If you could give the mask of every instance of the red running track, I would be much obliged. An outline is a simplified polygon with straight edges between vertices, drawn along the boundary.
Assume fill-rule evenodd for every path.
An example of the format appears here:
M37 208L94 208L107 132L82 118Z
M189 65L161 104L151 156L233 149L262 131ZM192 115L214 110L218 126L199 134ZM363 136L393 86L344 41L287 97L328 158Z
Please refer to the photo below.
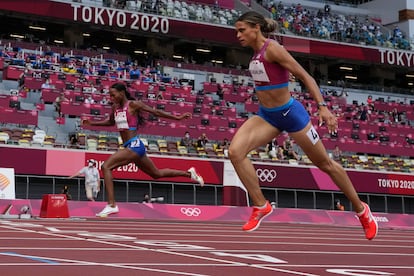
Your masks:
M30 219L32 220L0 220L0 275L41 275L45 276L84 275L221 275L229 276L258 275L333 275L369 276L380 275L414 275L414 231L385 229L381 229L377 238L372 241L366 240L360 228L348 227L344 228L322 225L264 223L257 231L249 233L241 232L241 225L233 223L203 223L137 220L92 219L86 220Z

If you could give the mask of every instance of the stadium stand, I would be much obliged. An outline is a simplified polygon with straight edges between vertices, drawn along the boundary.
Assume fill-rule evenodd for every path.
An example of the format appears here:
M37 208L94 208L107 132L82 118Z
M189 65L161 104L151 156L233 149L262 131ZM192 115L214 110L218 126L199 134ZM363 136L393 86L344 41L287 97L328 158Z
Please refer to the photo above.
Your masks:
M205 81L202 85L203 97L195 95L190 86L175 87L167 83L155 82L149 83L139 79L122 78L128 83L132 94L139 97L149 105L171 112L184 111L199 113L194 115L185 126L157 119L148 122L142 133L149 137L148 149L150 153L167 154L182 154L203 157L224 157L223 152L217 148L217 144L225 138L231 138L235 129L257 110L258 104L252 96L254 91L251 85L230 84ZM352 155L356 153L379 155L404 155L412 145L407 141L411 141L413 114L412 106L408 104L390 103L379 100L374 101L370 123L358 121L361 106L354 102L349 105L343 97L326 96L326 100L338 114L341 128L337 137L331 137L324 126L318 128L328 150L332 150L335 144L340 144L342 149ZM92 75L88 78L88 82L82 82L83 74L69 74L64 72L62 64L61 71L54 72L47 69L33 70L26 70L25 75L39 76L41 81L32 81L37 78L26 77L22 90L29 91L29 95L39 93L46 105L52 104L57 96L63 92L68 101L62 103L62 114L69 119L91 117L98 120L103 119L110 111L110 106L106 104L85 104L84 99L90 96L97 102L101 102L104 98L108 99L105 90L118 80ZM115 129L88 127L89 134L78 133L79 147L91 150L115 150L120 144L114 141L109 143L107 137L102 134L97 138L100 132L115 132ZM213 137L215 143L203 148L171 147L185 129L191 130L193 137L206 133L208 137ZM12 141L20 145L36 144L42 147L45 142L55 143L56 139L47 140L45 133L40 137L26 131L22 133L16 132L10 133L7 142ZM347 167L353 166L357 168L376 169L373 165L379 163L348 157L341 161ZM263 148L251 153L251 158L264 161L283 161L270 158ZM23 125L38 125L38 122L31 122L24 118L16 120L17 116L9 117L2 122ZM13 100L18 103L16 95L1 95L1 106L6 109ZM396 166L397 162L389 162L387 167L393 170L407 169L406 162L400 160ZM307 94L292 92L293 96L300 97L305 106L313 102ZM39 85L46 75L54 88L40 88ZM398 118L397 124L384 121L396 109ZM170 126L169 141L156 137L164 137L164 126ZM32 116L40 111L27 110L22 113ZM161 101L156 96L161 90L163 97ZM15 73L7 76L14 80L18 74ZM374 133L374 139L368 138L367 133ZM351 129L357 120L359 128ZM392 135L383 135L387 128ZM316 111L314 106L310 111L313 115ZM240 108L230 107L236 103ZM113 69L108 66L110 75ZM294 163L291 159L286 161ZM20 72L19 67L14 67ZM146 68L140 68L144 72Z

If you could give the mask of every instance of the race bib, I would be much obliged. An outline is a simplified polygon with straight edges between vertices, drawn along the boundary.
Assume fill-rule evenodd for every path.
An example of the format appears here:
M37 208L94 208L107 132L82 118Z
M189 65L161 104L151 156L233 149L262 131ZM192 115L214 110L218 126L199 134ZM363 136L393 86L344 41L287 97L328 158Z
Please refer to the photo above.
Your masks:
M254 81L261 82L268 82L270 81L265 69L263 63L257 60L254 60L250 62L249 66L249 70Z

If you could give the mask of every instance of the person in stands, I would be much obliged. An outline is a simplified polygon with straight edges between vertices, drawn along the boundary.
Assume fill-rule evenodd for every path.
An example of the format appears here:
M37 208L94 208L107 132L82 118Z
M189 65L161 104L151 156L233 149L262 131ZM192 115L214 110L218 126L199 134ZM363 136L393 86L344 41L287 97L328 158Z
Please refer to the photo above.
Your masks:
M245 231L252 231L258 228L262 220L272 213L273 209L271 205L265 198L260 188L255 169L246 155L252 150L264 145L285 131L290 135L314 164L324 172L328 174L351 202L364 229L366 238L370 240L377 236L378 226L367 204L361 201L350 179L342 166L330 158L302 103L292 97L288 89L289 71L303 83L315 101L319 111L319 124L325 122L330 133L336 133L338 126L337 119L329 110L314 79L304 69L277 41L267 38L269 34L274 33L277 28L277 22L254 11L250 11L240 15L235 24L237 38L242 46L250 47L255 51L249 66L249 70L255 83L256 94L259 101L259 109L257 115L250 117L238 130L232 140L229 150L229 157L241 181L247 190L254 206L252 214L247 223L241 228Z
M166 177L187 177L197 182L202 186L204 185L204 180L196 171L194 166L185 171L166 168L162 169L157 168L152 161L147 155L145 146L137 134L138 127L144 124L143 112L149 113L158 117L162 117L175 120L183 120L191 117L191 114L187 112L180 115L174 115L158 109L153 108L145 104L141 101L133 99L123 83L115 83L110 88L109 93L112 106L112 112L107 120L101 121L91 121L87 119L82 121L82 125L99 126L111 126L116 125L122 139L124 148L117 151L108 158L102 166L104 181L108 203L103 210L96 215L100 217L105 217L111 214L118 213L119 209L115 202L113 179L112 170L119 167L130 163L134 163L145 173L155 179Z

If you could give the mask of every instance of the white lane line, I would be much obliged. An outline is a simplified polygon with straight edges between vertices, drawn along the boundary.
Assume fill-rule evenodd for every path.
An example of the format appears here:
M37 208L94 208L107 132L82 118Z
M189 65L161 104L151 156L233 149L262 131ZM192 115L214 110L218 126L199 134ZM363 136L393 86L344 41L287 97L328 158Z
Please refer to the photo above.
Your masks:
M30 238L22 237L10 237L2 236L4 237L0 237L0 240L55 240L57 241L62 240L66 240L63 238L46 238L34 237Z
M259 230L261 231L255 232L255 238L274 239L279 236L285 239L296 239L300 237L306 236L306 239L325 240L337 240L340 235L342 241L343 240L360 241L361 234L358 228L358 233L346 231L341 232L337 231L335 233L329 232L325 232L321 235L322 231L315 232L315 229L299 230L293 227L291 231L280 231L277 229L271 232ZM188 235L188 232L194 233L207 233L207 236L232 237L245 237L240 230L230 229L218 230L206 229L203 225L203 229L197 229L191 230L187 227L185 228L157 229L158 235L171 235L170 232L187 232L187 233L178 234L173 234L177 236L183 235L184 236ZM414 231L404 231L405 239L396 239L395 231L388 234L386 234L381 230L381 241L395 243L399 242L404 243L414 243L414 239L410 239L409 237L414 237ZM132 235L136 234L145 235L152 235L141 231L154 229L154 226L146 228L142 228L139 224L140 231L134 229L129 225L124 227L111 227L111 231L119 230L123 232L116 232L120 234ZM102 225L90 226L85 226L82 221L82 231L102 230ZM80 227L75 225L70 227L63 225L58 228L62 231L67 232L71 229L77 229ZM201 234L194 234L194 236L205 236ZM78 232L80 230L72 230ZM216 232L221 234L213 234ZM160 232L167 232L165 233L158 233Z
M274 271L303 276L318 276L318 275L283 269L280 269L268 267L263 267L246 263L223 260L215 258L207 257L183 253L175 252L159 249L152 249L138 246L112 242L100 240L85 238L70 236L67 235L48 232L25 229L3 225L1 227L12 229L19 231L33 233L37 233L52 236L62 237L66 237L69 239L98 243L104 244L108 244L120 247L134 248L138 249L145 250L173 255L204 260L215 262L231 264L242 266ZM200 275L198 274L188 274L176 271L168 271L171 273L182 275ZM118 268L136 269L140 269L142 268L122 267ZM103 264L108 266L111 264ZM159 272L163 272L165 271L160 271L156 270ZM147 268L143 270L148 270Z
M290 266L294 267L311 268L339 268L337 267L344 268L363 268L384 269L414 269L414 266L410 266L392 265L386 266L388 265L337 265L339 264L331 265L322 264L306 265L298 265L294 264L290 265L283 264L279 266L286 267L290 267ZM265 264L265 266L276 266L273 264L268 264L270 265Z
M349 247L353 247L388 248L396 249L399 248L414 248L414 241L406 241L402 244L398 244L391 240L387 240L381 239L381 243L382 244L370 243L363 244L361 243L345 243L341 244L333 243L302 243L298 243L286 241L285 242L271 241L246 241L238 240L234 241L228 240L223 241L210 239L200 240L184 240L186 239L178 240L179 239L174 240L170 239L166 240L162 239L157 239L158 241L181 242L185 242L189 243L194 242L207 244L210 243L224 243L247 244L254 244L277 245L283 244L300 245L336 246ZM115 233L118 235L141 236L139 237L147 236L151 237L155 236L182 237L188 237L190 234L162 234L156 233L152 234L138 233ZM48 238L32 237L33 238L17 237L8 237L3 235L0 240L35 240L50 239ZM236 236L228 235L230 236L216 235L197 235L190 235L195 238L198 237L222 237L234 239L239 237L244 238L247 236ZM62 232L66 234L75 234L88 233L85 231L72 231L62 230L56 233ZM308 238L307 236L306 240L338 240L338 238L334 239L326 239ZM297 237L283 237L283 240L288 240L292 239L297 240ZM67 238L50 238L52 240L64 240ZM351 241L348 239L340 239L343 241ZM261 239L262 237L255 236L254 238ZM390 244L383 244L382 242L390 242ZM362 239L356 239L354 240L360 242Z
M394 249L403 248L413 248L414 250L414 245L387 245L381 244L371 243L366 243L350 244L352 243L344 244L333 243L325 244L318 243L296 242L282 242L262 241L264 242L258 241L243 241L237 240L233 241L229 240L222 241L218 240L219 241L213 240L171 240L169 239L167 240L160 239L156 241L164 242L191 243L198 243L207 244L211 243L228 244L249 244L280 245L292 245L309 246L328 247L326 246L339 247L355 247L362 248L360 247L375 248L390 248ZM153 236L157 236L156 232ZM246 238L246 236L243 237Z
M285 264L264 264L255 266L264 266L268 267L275 266L285 267L318 268L335 268L339 267L344 268L359 268L382 269L414 269L414 266L388 265L342 265L334 264L336 265L318 264L309 265ZM184 263L176 263L172 264L160 263L111 263L112 265L125 266L157 266L172 267L177 266L182 267L191 266L202 267L211 267L211 264L201 263L190 263L192 264ZM0 267L3 266L51 266L47 263L0 263ZM59 263L59 266L92 266L88 263L66 262L68 263ZM214 264L215 267L237 267L240 265L234 264ZM97 263L97 264L101 265L101 263Z
M318 254L323 255L360 255L379 256L383 256L410 257L410 256L414 257L414 253L401 253L379 252L344 252L322 251L303 251L269 250L259 250L253 249L248 251L251 253L265 253L288 254L310 254L314 255ZM57 251L79 251L77 250L86 251L138 251L140 250L145 251L150 250L146 248L142 249L136 248L125 248L103 247L98 248L94 247L31 247L0 247L0 250L34 250ZM246 250L223 249L186 249L174 248L173 252L178 251L183 252L187 251L192 252L217 252L240 253L245 253Z
M38 256L39 258L46 259L52 261L57 261L73 263L95 266L105 266L119 268L136 270L140 270L156 272L171 274L183 275L194 276L209 276L204 274L190 273L182 272L180 271L166 270L147 268L139 267L135 267L119 265L108 263L101 263L84 261L71 259L66 259L46 257L42 257ZM8 226L2 225L1 227L12 229L23 232L36 233L47 235L65 237L71 239L79 240L84 241L90 241L94 242L94 240L63 235L61 234L55 234L47 232L38 231L27 229L23 229L15 227ZM112 243L112 245L121 245L118 243ZM100 242L99 240L95 242Z
M190 273L168 270L154 269L150 268L138 267L134 267L125 265L121 265L110 263L103 263L84 261L71 259L46 257L37 256L21 255L30 258L46 260L51 263L48 264L51 265L65 265L60 263L55 263L58 262L65 262L70 264L73 263L80 265L93 266L104 266L118 268L123 268L135 270L141 270L155 272L159 272L164 273L181 275L198 276L207 276L203 274Z

